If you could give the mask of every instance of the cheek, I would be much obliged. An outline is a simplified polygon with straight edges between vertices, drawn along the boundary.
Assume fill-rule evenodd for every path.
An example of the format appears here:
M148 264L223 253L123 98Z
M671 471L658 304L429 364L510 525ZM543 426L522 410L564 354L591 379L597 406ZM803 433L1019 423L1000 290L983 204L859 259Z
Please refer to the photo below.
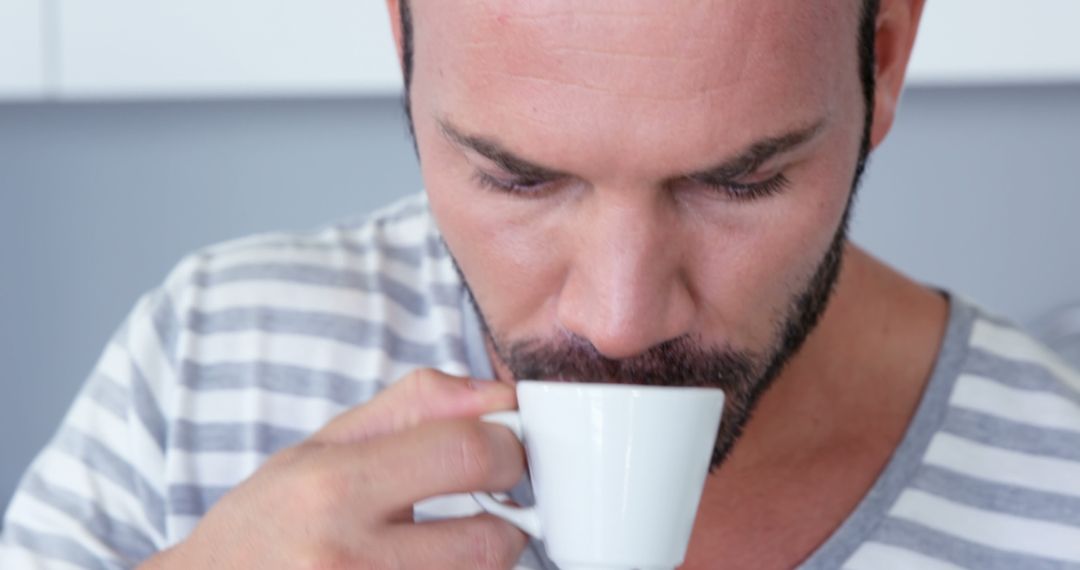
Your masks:
M554 303L565 274L567 256L560 237L562 233L546 221L552 218L541 215L539 201L534 205L480 186L472 178L471 167L454 151L431 147L423 150L423 175L433 215L448 246L457 261L492 328L500 332L513 329L514 336L530 332L542 333L545 320L550 323L554 314Z
M789 315L794 298L805 290L833 240L847 204L851 180L845 176L854 169L854 158L837 157L836 161L823 161L800 172L786 194L774 197L766 214L754 217L753 221L731 226L701 239L722 246L700 249L692 265L696 268L692 281L697 284L702 316L701 326L708 339L710 331L736 341L745 348L759 350L774 343L778 325Z

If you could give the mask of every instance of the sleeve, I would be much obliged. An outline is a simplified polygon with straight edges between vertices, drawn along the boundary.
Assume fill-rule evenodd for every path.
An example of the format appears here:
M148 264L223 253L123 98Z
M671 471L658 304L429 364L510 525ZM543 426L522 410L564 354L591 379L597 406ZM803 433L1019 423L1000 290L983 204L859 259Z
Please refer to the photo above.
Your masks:
M141 298L104 351L49 444L37 456L21 480L0 528L0 568L39 569L99 569L132 568L167 545L165 456L168 422L163 410L175 372L180 325L166 286Z

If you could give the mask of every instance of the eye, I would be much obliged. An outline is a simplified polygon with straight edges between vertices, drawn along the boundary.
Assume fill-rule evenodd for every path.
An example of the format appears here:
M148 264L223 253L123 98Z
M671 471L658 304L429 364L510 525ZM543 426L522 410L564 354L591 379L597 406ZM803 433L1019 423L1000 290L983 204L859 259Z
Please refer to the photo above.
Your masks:
M474 179L479 186L506 193L522 195L539 195L545 190L549 188L551 181L539 179L516 178L512 177L508 178L500 178L479 170L474 173Z
M742 201L749 201L764 198L778 193L789 186L789 180L782 171L767 179L753 182L705 180L695 179L694 181L717 191L732 199Z

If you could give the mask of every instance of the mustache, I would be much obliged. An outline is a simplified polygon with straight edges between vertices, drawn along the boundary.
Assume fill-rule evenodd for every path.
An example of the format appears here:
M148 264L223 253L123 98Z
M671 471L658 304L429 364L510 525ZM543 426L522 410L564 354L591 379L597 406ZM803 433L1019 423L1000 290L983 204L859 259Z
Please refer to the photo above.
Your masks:
M598 383L637 384L642 385L732 388L745 384L747 380L759 376L761 359L755 354L743 351L705 348L689 336L678 337L658 344L635 356L622 359L612 359L604 356L587 339L567 332L563 338L552 340L532 339L511 343L504 352L496 346L502 360L518 379L543 379Z

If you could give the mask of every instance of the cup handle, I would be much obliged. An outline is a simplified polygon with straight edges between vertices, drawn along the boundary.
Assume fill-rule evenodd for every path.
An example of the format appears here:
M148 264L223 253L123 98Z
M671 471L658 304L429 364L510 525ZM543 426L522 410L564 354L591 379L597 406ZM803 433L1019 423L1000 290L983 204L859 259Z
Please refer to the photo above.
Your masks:
M535 507L518 507L504 504L489 492L471 492L471 494L484 510L501 518L514 525L534 538L539 539L543 538L541 530L540 519ZM523 442L523 433L519 411L504 411L486 414L479 419L483 421L502 425L510 429L519 440Z

